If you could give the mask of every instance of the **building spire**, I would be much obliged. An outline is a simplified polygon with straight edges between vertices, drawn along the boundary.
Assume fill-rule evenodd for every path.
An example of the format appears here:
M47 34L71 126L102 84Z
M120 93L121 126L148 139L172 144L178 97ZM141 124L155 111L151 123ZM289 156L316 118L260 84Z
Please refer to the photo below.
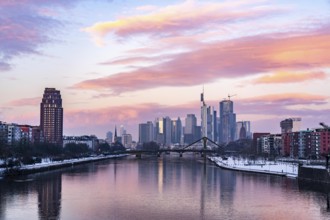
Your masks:
M117 140L117 133L116 124L115 126L115 130L114 139Z
M203 86L201 96L201 100L200 100L203 107L205 105L204 94L204 84Z

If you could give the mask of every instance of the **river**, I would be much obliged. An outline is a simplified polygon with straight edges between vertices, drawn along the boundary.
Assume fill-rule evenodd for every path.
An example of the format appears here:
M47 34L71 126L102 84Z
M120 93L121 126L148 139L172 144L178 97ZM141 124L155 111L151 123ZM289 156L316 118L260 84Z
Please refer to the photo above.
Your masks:
M249 219L253 220L282 219L308 220L315 219L330 219L330 213L327 208L327 194L322 191L320 187L311 190L309 185L301 184L296 179L260 174L244 173L220 169L208 161L204 163L203 159L196 155L184 154L182 159L176 153L158 158L154 156L143 156L142 160L132 156L120 159L111 159L48 172L40 173L13 179L6 179L0 180L0 219L67 219L72 220L87 219L126 219L142 219L146 220L161 219L177 220L190 219Z

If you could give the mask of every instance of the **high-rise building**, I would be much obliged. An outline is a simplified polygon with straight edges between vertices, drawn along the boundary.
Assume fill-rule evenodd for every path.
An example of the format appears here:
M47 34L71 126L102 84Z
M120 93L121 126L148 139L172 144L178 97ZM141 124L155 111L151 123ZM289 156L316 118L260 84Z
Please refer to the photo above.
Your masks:
M125 146L123 147L130 148L132 147L132 135L130 134L126 134L128 133L122 135L122 144Z
M181 119L179 118L176 120L172 120L172 136L171 134L172 141L170 141L174 144L180 144L181 140L182 130L182 126Z
M212 122L212 128L213 126L212 131L213 131L212 134L212 140L215 142L219 141L218 140L218 124L217 111L213 109Z
M238 121L240 122L236 122L236 131L235 136L236 134L235 140L244 139L252 139L251 126L251 125L250 121Z
M171 132L172 125L172 121L169 117L165 117L163 118L157 118L155 121L155 139L157 143L162 144L162 145L167 147L171 145L171 143L172 137L171 139L172 131Z
M171 130L172 126L172 121L169 117L165 117L164 120L163 124L164 126L164 145L166 146L170 146L171 144L171 140L172 140L171 136L172 132Z
M110 131L109 130L106 134L106 138L105 141L109 144L111 144L113 139L113 133Z
M125 125L121 125L120 128L120 136L122 136L126 134L127 132L124 126Z
M185 120L184 137L184 143L189 144L197 140L195 136L196 131L197 127L197 119L195 115L193 114L187 114L187 116Z
M219 141L222 143L227 143L233 141L234 141L235 137L236 125L236 115L233 110L233 103L232 101L228 99L229 100L224 100L220 102L219 106L220 112L220 122Z
M211 106L207 106L204 99L204 91L201 95L201 133L202 137L207 137L212 140L215 140L216 132L216 115L214 115L214 110Z
M301 123L302 118L289 118L280 122L280 123L282 138L281 154L286 156L292 154L290 151L289 144L290 146L290 138L288 134L292 132L295 132L300 131Z
M63 132L63 114L62 101L60 91L53 88L45 88L41 104L40 105L40 127L43 133L45 142L57 144L62 146Z
M280 122L281 132L282 134L287 133L293 132L300 131L302 118L289 118Z
M153 124L151 121L146 122L148 123L143 123L139 124L139 143L143 144L144 143L150 142L154 140L154 134L153 136L154 131Z
M208 119L208 111L210 110L206 104L204 100L204 91L201 95L201 133L202 137L207 137L207 131L208 125L207 127Z
M161 118L156 118L155 122L154 135L154 139L157 143L162 144L164 144L164 136L165 138L164 129L164 124L162 116Z

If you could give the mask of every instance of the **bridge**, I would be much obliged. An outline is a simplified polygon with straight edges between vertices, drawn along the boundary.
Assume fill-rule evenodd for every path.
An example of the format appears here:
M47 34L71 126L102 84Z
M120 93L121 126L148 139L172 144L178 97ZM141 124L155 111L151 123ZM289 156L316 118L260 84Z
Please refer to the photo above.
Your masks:
M116 152L116 154L118 154L122 153L136 155L136 157L141 158L143 153L144 154L157 154L158 158L163 153L168 153L172 152L179 153L180 157L182 157L184 153L189 152L200 153L203 158L203 155L206 159L206 154L214 153L218 153L218 149L222 147L213 141L206 137L204 137L186 146L177 148L163 148L156 150L133 150L120 152ZM191 148L192 146L197 144L201 142L202 140L203 146L201 149L194 148ZM216 147L209 149L207 144L208 142L214 145Z

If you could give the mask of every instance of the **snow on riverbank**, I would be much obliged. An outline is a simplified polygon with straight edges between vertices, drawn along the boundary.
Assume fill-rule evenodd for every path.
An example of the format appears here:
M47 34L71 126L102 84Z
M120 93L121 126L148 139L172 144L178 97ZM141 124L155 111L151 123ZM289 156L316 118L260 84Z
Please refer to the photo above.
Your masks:
M52 168L69 166L78 164L102 160L106 159L122 157L127 156L127 154L122 154L118 155L114 155L98 156L82 158L64 160L62 161L51 161L48 159L43 159L41 163L38 163L30 165L24 165L18 168L21 171L36 171L36 172L44 170L48 168L52 169ZM4 168L0 168L0 178L4 173L6 169Z
M238 160L231 157L225 160L220 157L209 157L209 159L215 163L220 167L227 169L242 171L260 173L287 176L296 178L298 175L298 164L294 164L290 163L274 161L251 161L242 159Z

